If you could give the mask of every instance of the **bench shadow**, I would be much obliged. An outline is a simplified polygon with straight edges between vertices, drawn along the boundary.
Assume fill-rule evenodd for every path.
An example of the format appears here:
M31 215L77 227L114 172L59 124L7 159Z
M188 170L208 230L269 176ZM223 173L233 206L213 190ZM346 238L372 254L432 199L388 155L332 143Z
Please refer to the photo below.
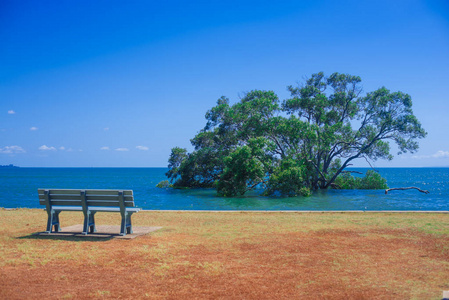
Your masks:
M57 232L53 232L50 234L42 231L38 232L31 233L24 236L18 237L18 239L42 239L55 240L78 241L108 241L112 239L123 239L127 240L146 235L150 233L158 230L163 228L159 226L143 227L134 227L133 233L129 233L124 236L120 235L120 226L108 225L100 225L96 226L97 230L96 232L85 235L82 234L83 227L79 224L74 225L61 228L61 231Z
M83 235L78 232L67 232L51 234L44 234L40 232L37 232L23 236L18 237L15 239L21 239L44 240L58 240L71 241L80 242L84 241L95 242L101 242L108 241L120 236L121 235L115 234L110 234L102 236L95 235L93 236L87 235Z

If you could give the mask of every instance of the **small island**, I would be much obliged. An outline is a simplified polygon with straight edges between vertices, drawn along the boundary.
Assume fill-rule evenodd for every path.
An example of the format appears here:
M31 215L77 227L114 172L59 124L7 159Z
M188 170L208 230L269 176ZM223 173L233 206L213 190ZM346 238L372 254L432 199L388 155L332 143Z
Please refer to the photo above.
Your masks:
M0 165L0 168L19 168L19 167L12 164L8 164L10 165Z

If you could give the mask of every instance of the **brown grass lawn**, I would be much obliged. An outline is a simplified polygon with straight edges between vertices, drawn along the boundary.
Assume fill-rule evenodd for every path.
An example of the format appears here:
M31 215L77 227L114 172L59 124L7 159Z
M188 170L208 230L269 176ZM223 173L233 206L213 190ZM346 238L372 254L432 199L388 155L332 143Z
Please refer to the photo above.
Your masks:
M134 226L163 226L162 230L130 240L79 238L52 238L31 236L31 233L45 230L46 214L43 210L0 210L0 299L40 299L49 298L68 299L93 298L244 299L314 299L321 298L344 299L441 299L443 290L449 290L449 214L346 213L216 212L140 212L134 216ZM82 223L82 213L62 212L61 219L62 227ZM97 213L97 225L119 225L119 214Z

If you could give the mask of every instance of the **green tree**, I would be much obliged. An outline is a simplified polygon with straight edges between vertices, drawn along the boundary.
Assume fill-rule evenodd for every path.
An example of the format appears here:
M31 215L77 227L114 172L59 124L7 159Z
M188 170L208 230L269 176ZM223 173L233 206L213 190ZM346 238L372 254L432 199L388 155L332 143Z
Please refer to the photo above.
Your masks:
M219 195L227 196L242 195L248 191L253 189L257 186L264 183L266 175L269 172L271 156L267 155L265 149L267 142L262 138L248 140L248 145L238 147L224 159L224 169L217 183L217 191Z
M369 162L379 159L392 159L390 142L394 142L400 150L398 154L417 151L418 147L417 139L425 137L426 133L413 113L411 97L401 92L391 92L383 87L362 97L361 77L344 74L335 73L326 78L322 72L312 75L301 87L288 86L292 96L281 103L274 92L257 90L249 92L237 103L230 105L229 99L222 97L217 101L217 105L206 113L207 124L191 141L195 149L191 154L184 149L173 148L169 160L168 177L175 187L216 187L219 194L229 196L242 194L256 187L264 189L266 195L279 194L290 196L306 194L311 190L324 189L335 187L361 188L380 187L384 185L373 183L383 181L370 173L365 185L342 172L356 159L364 159Z
M368 170L365 175L364 177L358 179L358 183L357 188L360 189L388 189L388 186L385 179L380 176L380 174L372 170Z
M373 170L368 170L364 177L355 177L350 174L350 172L342 172L336 179L334 183L333 187L340 189L389 189L387 184L386 179L382 178L380 174Z
M266 195L272 195L278 193L282 195L289 196L295 196L299 195L308 196L310 193L310 189L304 185L305 178L307 172L304 166L297 161L293 159L289 158L284 158L274 170L269 178L265 192Z

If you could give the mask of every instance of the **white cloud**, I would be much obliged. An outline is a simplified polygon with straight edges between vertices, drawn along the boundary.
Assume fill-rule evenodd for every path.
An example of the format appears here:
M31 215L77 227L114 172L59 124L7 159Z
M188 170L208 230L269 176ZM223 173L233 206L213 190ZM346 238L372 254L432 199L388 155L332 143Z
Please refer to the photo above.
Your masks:
M421 159L438 158L449 158L449 151L444 151L440 150L435 153L436 154L430 155L415 155L411 157L414 159Z
M30 129L31 131L35 131L39 129L36 127L31 127Z
M8 114L15 114L15 111L14 110L10 110L9 109Z
M136 146L136 148L140 150L145 151L149 150L149 148L145 146Z
M123 151L129 151L129 149L127 148L118 148L114 150L119 151L125 152Z
M437 151L434 155L433 153L432 157L437 158L449 158L449 151L444 151L441 150Z
M63 146L59 147L59 150L65 150L65 148L66 147Z
M432 156L426 155L414 155L410 157L413 159L422 159L429 158ZM408 157L404 157L405 159Z
M45 145L40 146L38 149L44 151L56 151L56 148L54 147L49 147Z
M5 154L21 153L25 153L26 152L22 147L18 146L6 146L2 148L0 148L0 153Z
M105 147L101 147L100 150L110 150L110 148L106 146Z
M103 131L107 131L111 128L107 127L103 129L105 130Z

